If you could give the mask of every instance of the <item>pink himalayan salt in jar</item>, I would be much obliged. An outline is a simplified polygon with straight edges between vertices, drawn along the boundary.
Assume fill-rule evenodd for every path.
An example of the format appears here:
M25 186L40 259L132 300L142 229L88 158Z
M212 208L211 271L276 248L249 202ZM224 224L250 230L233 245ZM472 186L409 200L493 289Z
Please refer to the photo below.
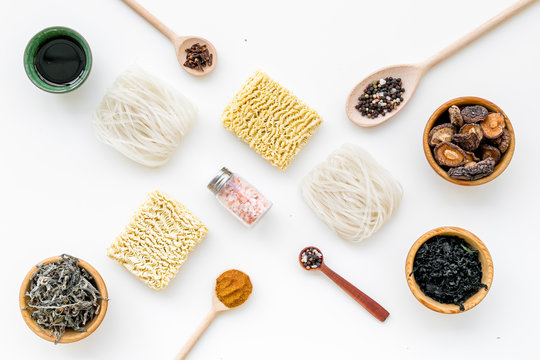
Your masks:
M216 175L208 185L208 187L216 196L219 202L247 226L250 227L257 223L260 219L271 207L272 203L255 188L235 173L233 173L224 166L220 172Z

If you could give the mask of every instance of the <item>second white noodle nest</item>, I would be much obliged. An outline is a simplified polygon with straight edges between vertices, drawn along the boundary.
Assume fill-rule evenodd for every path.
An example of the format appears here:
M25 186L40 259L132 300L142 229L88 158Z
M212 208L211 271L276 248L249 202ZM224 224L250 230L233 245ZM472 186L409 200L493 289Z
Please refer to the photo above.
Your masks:
M94 128L99 138L105 143L113 147L129 158L141 164L151 167L163 166L168 160L171 154L180 143L196 120L196 111L192 104L180 93L154 76L139 68L134 67L121 74L116 80L112 88L108 90L100 105L96 110L93 120Z
M349 144L344 144L341 148L329 156L327 160L315 167L303 180L301 186L301 192L305 200L315 213L343 239L353 242L359 242L371 236L385 224L397 209L402 198L402 187L387 170L377 163L369 153L357 145Z

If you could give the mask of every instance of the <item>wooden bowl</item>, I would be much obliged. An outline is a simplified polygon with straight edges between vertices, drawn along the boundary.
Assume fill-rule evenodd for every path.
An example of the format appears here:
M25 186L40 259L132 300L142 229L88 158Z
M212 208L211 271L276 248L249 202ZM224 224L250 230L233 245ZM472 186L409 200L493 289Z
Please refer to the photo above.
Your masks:
M28 326L35 334L48 341L55 342L56 336L50 336L48 331L43 331L31 316L32 311L29 309L23 309L27 306L25 293L30 289L30 278L38 268L35 265L28 273L22 283L19 296L19 304L23 318ZM70 343L78 341L85 338L94 332L98 328L106 314L108 304L108 300L100 299L99 301L100 309L99 313L86 326L87 332L78 332L68 328L57 343ZM108 298L107 288L100 274L90 265L84 261L79 259L78 265L86 270L93 278L97 289L99 290L102 297ZM57 262L61 256L55 256L42 261L41 264L47 264Z
M443 304L425 295L421 290L415 280L414 275L410 275L413 270L413 265L416 254L421 245L436 235L443 235L458 236L466 241L470 248L479 252L479 258L482 268L482 283L488 286L488 291L491 287L493 276L493 264L491 256L486 246L477 236L466 230L455 227L441 227L430 231L421 236L412 246L408 254L406 261L405 270L407 282L410 289L414 296L424 305L430 309L441 313L450 314L461 313L459 306L454 304ZM477 293L466 300L463 304L465 311L469 310L479 304L489 292L483 288L480 288Z
M514 153L515 145L515 134L511 122L504 112L496 105L487 100L476 97L461 97L446 102L437 109L430 117L426 125L423 136L423 146L425 155L430 166L444 179L455 184L469 186L485 184L496 178L506 169L510 162ZM469 181L465 180L455 179L449 176L447 172L435 161L432 150L428 143L429 133L433 127L442 123L441 118L453 104L461 107L471 105L481 105L488 109L489 112L497 112L504 115L506 122L506 127L509 131L511 135L511 143L507 151L501 157L501 159L495 167L493 173L486 177L476 180Z

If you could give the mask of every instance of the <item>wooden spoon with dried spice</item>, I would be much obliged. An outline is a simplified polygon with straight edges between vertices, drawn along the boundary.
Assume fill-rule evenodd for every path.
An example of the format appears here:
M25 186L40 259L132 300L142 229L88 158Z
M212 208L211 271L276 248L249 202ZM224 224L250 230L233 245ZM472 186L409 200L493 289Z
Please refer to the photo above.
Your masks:
M218 315L225 311L241 306L249 297L252 291L252 284L248 275L241 271L232 269L221 274L216 280L216 285L213 292L212 307L209 313L174 359L179 360L185 359L202 335Z
M163 23L160 21L147 10L134 0L121 0L157 29L173 43L178 61L184 70L190 74L196 76L201 76L206 75L213 71L217 62L217 52L212 43L205 39L200 37L188 36L179 36Z
M311 246L305 248L300 252L299 259L300 264L304 269L309 271L318 270L323 273L333 281L371 314L380 321L384 322L390 313L374 300L336 273L325 264L322 252L316 247Z
M520 0L509 7L474 30L448 46L438 53L419 64L395 65L383 68L369 75L352 89L346 101L346 114L351 121L360 127L374 127L387 121L399 113L409 101L419 84L423 76L433 67L468 45L533 3L538 0Z

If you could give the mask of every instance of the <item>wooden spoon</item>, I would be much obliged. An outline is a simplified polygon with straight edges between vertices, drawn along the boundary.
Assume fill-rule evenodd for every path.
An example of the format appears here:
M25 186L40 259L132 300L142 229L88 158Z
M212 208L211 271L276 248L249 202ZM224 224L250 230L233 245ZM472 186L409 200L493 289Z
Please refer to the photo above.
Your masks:
M471 32L428 59L422 63L409 65L396 65L383 68L373 73L360 82L350 93L347 99L346 106L346 112L349 119L354 123L362 127L373 127L381 124L387 121L399 113L408 103L415 91L421 79L427 71L480 37L537 0L520 0L485 23ZM355 107L358 103L358 98L362 95L365 88L372 82L386 77L401 78L404 90L403 100L396 110L373 119L363 116Z
M215 289L214 290L211 310L209 313L181 350L174 359L177 360L181 360L185 359L194 346L212 322L220 313L233 309L234 308L229 308L220 301L217 296Z
M193 347L201 337L213 320L220 314L225 311L237 308L245 303L251 294L252 288L251 282L246 274L238 270L231 269L226 271L216 279L216 285L214 288L214 294L212 298L212 308L209 313L196 331L189 339L182 349L174 359L179 360L185 359ZM233 301L230 302L229 307L223 303L218 299L217 292L218 287L225 291L225 295L229 295L233 296ZM232 276L236 276L241 275L242 279L237 281L237 280L232 279Z
M196 76L201 76L206 75L213 71L217 62L217 52L214 46L207 40L201 37L185 36L180 36L175 33L143 7L134 0L121 0L125 3L146 20L168 38L173 43L178 61L183 69L190 74ZM186 60L186 49L197 43L201 45L206 45L208 50L212 57L212 64L203 68L203 71L197 69L193 69L183 65Z
M389 312L376 302L360 290L336 273L327 266L324 262L324 258L321 251L313 246L310 246L305 248L300 252L299 259L301 266L306 270L310 271L315 270L319 270L332 280L362 306L375 317L383 323L389 315ZM307 269L302 262L302 254L309 249L314 249L320 253L322 262L321 267Z

